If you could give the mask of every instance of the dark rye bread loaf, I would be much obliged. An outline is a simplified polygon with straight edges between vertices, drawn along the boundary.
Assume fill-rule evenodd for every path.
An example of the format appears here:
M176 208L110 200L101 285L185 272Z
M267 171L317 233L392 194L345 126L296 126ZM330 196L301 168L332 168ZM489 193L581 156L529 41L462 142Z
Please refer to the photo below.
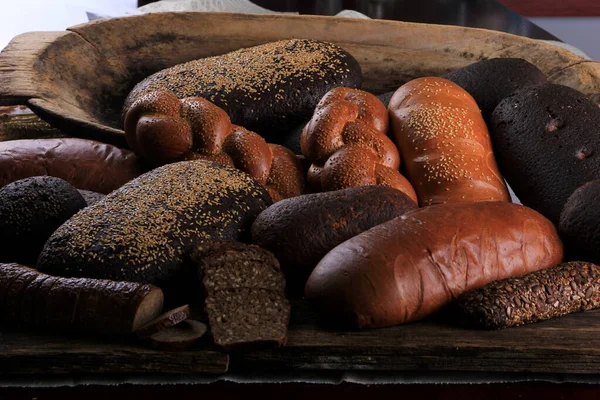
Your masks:
M487 329L496 329L522 325L565 315L571 313L600 307L600 267L591 263L581 262L567 262L551 268L508 279L493 282L463 295L457 301L453 308L456 310L459 321L466 325Z
M252 226L252 242L272 252L279 261L286 276L290 293L301 292L308 277L319 261L334 247L368 229L418 208L415 202L399 190L379 185L372 186L359 186L335 191L305 195L281 201L268 208L257 217Z
M487 122L498 104L505 98L514 92L526 87L540 85L547 82L546 76L534 65L521 58L494 58L477 62L444 75L441 77L456 83L464 89L475 99L481 110L483 117Z
M490 132L497 161L505 178L523 204L540 212L554 223L558 224L560 213L569 196L580 186L590 181L600 178L600 109L583 94L569 87L552 84L546 84L539 86L526 88L517 92L503 100L491 115Z
M128 183L93 205L83 210L60 227L49 239L38 261L39 270L50 274L130 281L134 282L163 284L189 281L190 277L195 281L195 272L190 276L186 275L185 260L187 254L200 241L212 239L242 240L247 237L250 225L258 213L272 203L268 192L251 177L235 169L204 161L188 161L169 164L151 171Z
M561 213L559 223L559 234L564 243L566 256L568 260L584 260L600 264L600 180L596 180L587 183L574 191L567 201Z
M135 86L125 101L124 112L139 98L149 91L170 91L180 99L195 96L205 98L225 110L234 124L242 126L276 143L280 141L296 125L311 116L316 105L331 88L342 86L356 88L362 84L362 73L358 62L348 53L334 44L313 40L294 39L280 41L243 49L222 55L195 60L160 71L146 78Z
M56 229L81 209L86 207L86 202L77 189L63 179L47 176L39 176L19 180L8 184L0 189L0 262L17 262L28 265L34 265L45 243Z

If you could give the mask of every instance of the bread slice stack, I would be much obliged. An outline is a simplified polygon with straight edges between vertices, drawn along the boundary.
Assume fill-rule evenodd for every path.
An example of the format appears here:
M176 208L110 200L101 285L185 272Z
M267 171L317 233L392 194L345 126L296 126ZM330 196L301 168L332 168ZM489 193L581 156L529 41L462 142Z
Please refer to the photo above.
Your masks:
M204 308L215 345L227 351L231 350L264 347L278 347L286 344L290 312L290 306L285 296L285 279L278 262L272 253L257 246L229 241L207 241L197 246L192 255L199 268L199 279L205 295Z

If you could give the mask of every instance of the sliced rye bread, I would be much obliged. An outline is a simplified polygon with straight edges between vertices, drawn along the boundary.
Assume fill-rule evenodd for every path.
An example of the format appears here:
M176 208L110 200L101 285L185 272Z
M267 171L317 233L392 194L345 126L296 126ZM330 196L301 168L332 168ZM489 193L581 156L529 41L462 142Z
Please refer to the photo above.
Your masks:
M220 290L211 294L205 301L205 309L207 314L212 337L216 346L227 351L244 349L270 347L279 347L285 345L287 340L287 333L290 315L290 305L283 293L262 289L239 288L239 289Z

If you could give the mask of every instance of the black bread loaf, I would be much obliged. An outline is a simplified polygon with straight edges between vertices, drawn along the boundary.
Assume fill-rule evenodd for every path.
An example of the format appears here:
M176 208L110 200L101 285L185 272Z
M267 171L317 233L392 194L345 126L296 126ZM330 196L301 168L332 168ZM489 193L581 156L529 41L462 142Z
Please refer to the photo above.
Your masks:
M481 110L484 119L488 121L493 111L500 102L515 91L531 86L541 85L547 82L546 76L534 65L521 58L494 58L477 62L444 75L441 77L456 83L464 89L475 99Z
M600 264L600 180L595 180L587 183L574 191L567 201L561 213L559 224L559 234L565 245L565 253L568 260L584 260Z
M252 226L252 242L272 252L279 261L287 279L287 285L291 293L302 291L310 273L320 260L334 247L368 229L399 216L418 207L408 196L396 189L379 185L353 187L341 190L305 195L280 201L264 211L257 217Z
M545 84L540 86L525 88L504 99L493 112L490 125L490 132L497 162L505 178L523 204L536 210L558 225L561 211L569 196L580 186L590 181L600 178L600 109L583 94L569 87L553 84Z
M10 183L0 189L0 262L15 262L33 266L45 243L56 229L86 205L85 201L77 189L65 180L49 176L39 176L23 179Z
M160 90L173 92L178 98L198 96L208 100L225 110L233 123L251 130L276 143L302 121L310 118L316 105L329 90L341 86L356 88L362 84L362 72L359 64L350 54L334 44L313 40L293 39L269 43L221 55L192 61L157 72L136 85L127 97L124 107L124 112L146 92Z
M189 280L185 259L194 246L203 240L218 239L241 240L246 239L251 224L255 217L271 203L270 195L260 184L248 175L236 169L204 161L189 161L169 164L151 171L128 183L93 205L86 208L61 226L48 240L38 260L38 270L54 275L109 279L145 283L177 287L177 283Z

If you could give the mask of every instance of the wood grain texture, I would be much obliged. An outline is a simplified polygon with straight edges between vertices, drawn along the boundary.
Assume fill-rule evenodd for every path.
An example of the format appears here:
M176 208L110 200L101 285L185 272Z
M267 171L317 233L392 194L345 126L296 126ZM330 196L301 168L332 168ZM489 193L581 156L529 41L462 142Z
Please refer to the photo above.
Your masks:
M137 374L211 374L220 374L227 371L229 358L227 354L209 349L200 349L172 352L153 350L134 343L88 339L82 336L68 336L2 329L0 335L0 376L27 374L39 374L45 376L85 374L95 375L110 374L120 375Z
M42 118L69 134L125 145L121 124L121 108L125 97L135 84L148 75L162 69L194 59L221 54L241 48L289 38L306 38L334 42L350 52L360 62L365 78L364 89L377 93L393 90L412 78L429 75L438 76L482 59L498 57L521 57L535 64L545 73L597 99L600 92L600 77L597 66L566 50L534 40L495 31L470 28L389 21L313 16L181 12L177 13L155 13L96 21L70 28L67 32L31 33L17 36L0 55L0 105L24 101Z
M600 310L574 314L562 318L525 326L497 331L481 331L464 329L440 318L383 329L354 331L335 331L319 325L312 309L303 300L292 303L292 318L287 347L283 348L231 353L227 365L227 355L210 350L207 346L183 352L154 351L134 344L102 342L94 339L54 336L15 331L0 333L0 377L13 374L53 376L63 374L88 374L92 376L109 373L118 376L153 374L159 373L175 375L232 373L243 374L325 371L370 371L432 374L444 372L571 374L600 375L600 365L597 361L600 356Z

